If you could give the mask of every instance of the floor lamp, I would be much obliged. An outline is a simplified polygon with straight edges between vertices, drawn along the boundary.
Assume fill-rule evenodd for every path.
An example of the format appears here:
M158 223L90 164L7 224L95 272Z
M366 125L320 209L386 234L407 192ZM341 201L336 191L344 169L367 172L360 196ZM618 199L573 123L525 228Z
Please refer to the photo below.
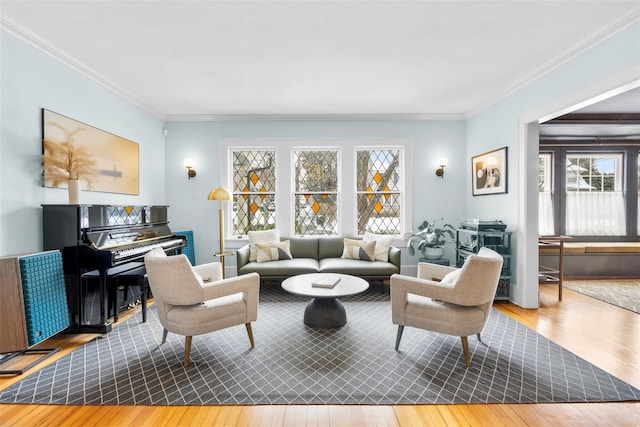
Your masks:
M226 253L224 246L224 218L223 207L222 205L223 201L228 201L232 200L231 193L226 189L222 187L218 187L210 192L208 196L208 200L217 200L219 204L219 230L220 248L219 252L214 252L214 256L220 257L221 261L222 272L222 276L224 279L225 271L225 257L228 256L233 255L233 253Z

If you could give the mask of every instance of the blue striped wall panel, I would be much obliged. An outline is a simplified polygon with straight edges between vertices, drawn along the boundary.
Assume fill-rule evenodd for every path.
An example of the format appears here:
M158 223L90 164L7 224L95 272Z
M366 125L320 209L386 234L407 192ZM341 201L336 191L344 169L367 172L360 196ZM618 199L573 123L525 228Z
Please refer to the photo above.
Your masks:
M182 235L187 237L187 246L182 249L182 253L186 255L190 261L191 265L196 265L195 260L195 249L194 244L193 231L180 231L173 233L177 235Z
M56 334L69 326L69 318L62 262L62 254L58 251L51 251L19 258L19 262L24 302L28 341L30 347Z

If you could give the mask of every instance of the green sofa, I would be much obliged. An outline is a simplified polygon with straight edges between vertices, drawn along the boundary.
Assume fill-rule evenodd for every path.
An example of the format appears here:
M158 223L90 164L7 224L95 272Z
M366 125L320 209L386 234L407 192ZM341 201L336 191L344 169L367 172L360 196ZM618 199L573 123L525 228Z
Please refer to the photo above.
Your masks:
M341 258L344 247L344 237L281 237L280 241L289 240L292 259L263 262L250 261L250 245L245 245L236 252L237 268L237 274L241 275L255 272L260 275L261 280L281 280L295 275L322 272L340 273L354 275L370 281L375 280L388 280L392 274L400 273L401 250L392 246L389 251L389 261L369 261ZM348 238L358 239L356 236Z

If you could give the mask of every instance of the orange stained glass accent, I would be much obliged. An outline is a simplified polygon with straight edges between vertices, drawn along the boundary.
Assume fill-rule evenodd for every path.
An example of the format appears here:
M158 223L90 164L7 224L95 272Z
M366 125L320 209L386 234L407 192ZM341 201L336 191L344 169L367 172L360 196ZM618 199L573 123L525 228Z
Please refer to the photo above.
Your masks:
M258 206L255 202L251 204L250 207L251 212L254 214L256 213L259 207Z
M370 187L372 186L368 186L366 190L366 191L370 193L374 190ZM366 196L369 200L370 199L374 196L371 194L366 194Z
M376 174L374 176L374 180L378 185L381 182L383 177L382 176L380 173L381 172L376 172Z
M261 193L265 193L266 191L266 190L263 186L260 190ZM263 201L265 197L265 195L263 194L261 194L260 197Z
M256 184L259 180L259 177L255 172L251 175L250 179L253 184L256 185Z
M377 203L376 201L375 207L375 211L378 213L382 212L383 206L379 201Z
M323 200L326 200L328 196L327 194L322 194L321 197Z
M305 194L304 196L306 200L309 200L310 196L310 194Z
M385 186L383 190L383 191L388 192L390 191L390 188L387 186ZM385 199L389 200L390 194L384 194Z
M250 191L248 187L246 185L243 190L244 192L248 192ZM244 194L242 197L245 199L243 200L247 200L249 196L248 194Z
M314 202L312 206L312 210L317 214L320 209L320 205L316 202Z
M124 209L128 216L129 215L130 215L133 210L133 207L131 206L127 206L125 207L124 208Z

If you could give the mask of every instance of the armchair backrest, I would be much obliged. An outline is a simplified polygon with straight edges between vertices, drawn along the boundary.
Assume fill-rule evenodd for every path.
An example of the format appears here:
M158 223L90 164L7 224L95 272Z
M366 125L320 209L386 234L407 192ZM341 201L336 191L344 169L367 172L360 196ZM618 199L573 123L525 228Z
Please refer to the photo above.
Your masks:
M202 285L202 280L199 275L195 273L186 255L182 254L171 256L167 256L161 248L156 248L145 255L144 259L150 287L155 299L173 305L191 305L200 303L204 301Z
M469 306L476 306L484 304L494 299L502 269L503 259L501 255L494 251L483 246L477 254L470 255L465 261L461 268L454 285L455 291L455 303L460 305Z

